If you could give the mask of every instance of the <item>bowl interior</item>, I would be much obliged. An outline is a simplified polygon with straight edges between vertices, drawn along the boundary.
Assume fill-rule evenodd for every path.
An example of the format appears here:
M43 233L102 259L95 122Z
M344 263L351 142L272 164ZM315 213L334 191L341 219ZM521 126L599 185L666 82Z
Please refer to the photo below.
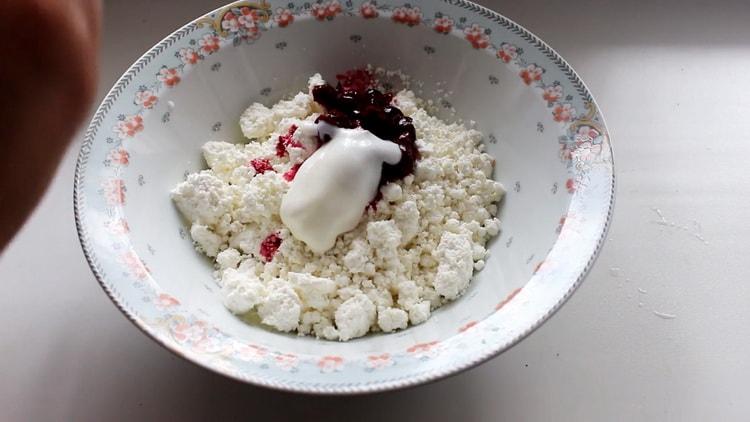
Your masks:
M561 129L536 92L527 87L512 68L498 65L497 57L466 47L467 42L457 37L438 36L429 28L410 28L379 19L362 24L358 17L344 17L322 24L310 18L278 31L270 31L253 44L226 48L184 73L178 86L161 94L159 104L144 116L144 130L131 144L132 163L124 177L128 186L139 186L129 191L124 213L130 225L135 251L147 261L153 280L183 304L237 338L285 350L315 354L371 352L454 336L466 322L485 319L512 290L525 284L554 242L559 219L565 214L571 197L562 189L569 175L553 146ZM499 215L503 223L502 235L492 241L486 268L477 274L465 296L436 312L426 323L392 335L374 335L344 344L279 334L257 326L249 326L228 312L222 305L212 274L213 268L209 260L197 252L183 232L188 231L167 194L186 174L206 167L199 150L207 140L243 141L238 124L240 114L250 103L258 101L270 106L283 97L304 90L307 77L318 71L331 82L337 73L369 64L402 72L412 78L421 97L435 101L444 118L474 120L478 130L487 135L487 151L497 160L495 177L510 190ZM353 34L362 38L357 44L349 40ZM439 103L448 101L455 113ZM169 112L169 122L161 122L165 112ZM424 51L425 45L435 50L431 55ZM283 50L275 47L281 42L287 43ZM218 71L210 70L217 63L222 63ZM549 129L540 133L538 123ZM490 82L491 75L498 79L496 85ZM137 185L139 177L147 183Z
M551 65L537 80L532 65L550 60L543 49L517 48L530 42L521 36L466 10L446 5L423 5L422 14L427 17L430 6L471 17L462 24L456 15L450 35L437 32L432 17L415 26L394 22L392 9L382 8L378 18L362 19L358 3L332 19L319 21L304 12L297 15L292 24L282 27L269 22L259 38L237 42L207 20L200 26L192 24L172 35L173 41L149 53L151 57L134 67L113 91L115 98L100 118L92 138L104 145L106 159L101 167L90 163L81 173L94 181L96 193L104 197L105 206L91 207L84 222L92 248L115 248L117 256L111 265L94 262L93 266L125 311L145 329L161 339L160 329L168 333L172 348L185 355L210 354L208 365L228 373L246 372L255 378L255 368L234 365L237 355L223 356L221 349L245 347L244 364L275 362L284 367L284 355L317 363L326 380L347 380L346 370L330 373L324 357L334 356L342 361L366 361L370 357L441 343L463 336L468 328L491 316L508 329L495 330L493 342L507 345L532 328L526 320L503 316L497 311L509 297L530 281L552 250L572 207L576 184L582 180L579 170L565 154L565 141L577 128L570 121L586 116L586 96L580 96L564 73ZM331 82L337 73L369 65L409 76L409 86L423 99L432 101L432 112L448 120L470 122L485 135L486 150L496 159L495 178L504 184L508 192L501 207L502 233L489 243L490 256L483 271L477 273L464 297L434 312L428 322L391 335L371 335L345 343L275 333L256 324L247 324L223 308L210 260L194 250L185 223L171 202L168 192L189 173L205 168L199 148L210 139L244 143L238 124L240 114L253 101L271 105L282 98L305 89L307 78L318 71ZM490 48L476 48L468 38L473 20L494 31ZM563 290L551 292L535 312L544 316L571 291L574 279ZM423 373L444 363L418 356L415 361L401 366L401 371ZM584 249L571 273L584 271L593 252ZM222 48L210 52L204 48L208 37L218 37ZM590 229L596 238L604 231L604 223ZM565 104L575 109L567 117L559 111ZM521 306L535 306L533 297L522 300ZM190 64L190 50L201 56ZM402 78L384 76L398 86ZM226 9L211 16L219 22ZM598 214L609 204L588 211ZM507 64L499 51L511 55Z

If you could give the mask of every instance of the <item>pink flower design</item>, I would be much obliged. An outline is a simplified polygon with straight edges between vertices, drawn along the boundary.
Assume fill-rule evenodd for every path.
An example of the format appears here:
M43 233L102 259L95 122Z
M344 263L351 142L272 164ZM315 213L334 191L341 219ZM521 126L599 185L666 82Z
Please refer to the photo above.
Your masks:
M278 8L274 17L274 21L278 24L279 27L286 27L291 24L292 24L294 20L294 16L291 10L282 8Z
M502 43L500 47L497 52L497 57L505 63L509 63L513 60L518 56L518 49L515 45L507 43Z
M560 154L560 158L565 161L568 161L572 160L572 149L562 144Z
M581 125L577 130L575 136L575 141L577 145L585 143L593 143L600 135L599 131L591 126L585 125Z
M212 34L205 34L198 42L199 45L202 52L209 54L219 51L220 47L220 38Z
M406 23L407 11L405 7L398 7L392 10L392 20L399 23Z
M409 26L414 26L418 25L421 21L422 17L421 10L417 7L408 7L404 6L393 9L392 16L392 20L398 23L405 24Z
M422 15L420 9L416 7L414 7L410 9L411 10L407 13L408 19L408 20L407 24L410 26L414 26L419 25L422 19Z
M203 353L214 353L222 351L224 343L220 340L220 333L206 322L198 320L191 321L176 315L170 315L166 322L171 335L174 340L191 348L192 350Z
M172 68L162 67L157 75L157 79L162 82L169 87L174 87L179 83L181 79L179 76L177 68Z
M507 297L500 302L495 307L496 311L501 309L502 308L514 298L521 290L521 288L517 288L511 292Z
M206 323L202 321L196 321L192 323L185 321L180 321L172 327L172 335L175 340L181 343L188 343L197 344L207 339L208 335L208 328Z
M106 226L110 233L117 235L127 234L130 231L129 226L126 219L120 218L118 219L109 221Z
M149 270L143 263L139 257L132 251L128 251L121 256L121 261L128 269L131 274L138 279L144 279L148 276Z
M333 0L325 2L313 4L311 11L312 16L321 21L326 19L330 20L342 12L342 7L338 0Z
M142 116L138 115L127 116L118 122L114 129L115 132L120 139L131 138L144 129L143 120Z
M531 64L519 71L519 75L522 79L526 85L531 85L533 82L540 81L544 70L540 67L535 64Z
M568 122L572 120L576 112L575 108L573 108L571 104L567 103L562 104L557 104L553 109L553 119L557 122ZM578 140L575 141L578 143Z
M103 189L104 195L109 205L115 206L125 204L126 198L126 187L124 181L121 179L112 179L103 183Z
M567 190L569 194L571 194L575 193L576 189L576 187L575 180L572 178L568 178L565 184Z
M160 293L157 297L154 303L158 308L163 310L171 307L179 305L181 303L177 299L170 295L165 293Z
M194 49L190 48L183 48L179 50L179 57L182 62L186 64L195 64L202 58Z
M371 3L372 2L367 1L361 5L360 10L360 14L363 18L368 19L375 18L379 16L376 6Z
M600 156L602 148L600 144L593 144L590 142L585 142L580 144L574 153L576 158L581 161L591 161L596 160Z
M310 12L313 17L318 20L322 21L326 19L327 14L326 5L321 3L317 3L312 5L311 12Z
M434 357L436 355L437 347L439 343L438 341L433 341L431 342L415 344L407 349L407 353L419 359L425 359Z
M279 368L286 371L292 371L296 369L298 365L298 359L296 355L290 354L278 354L274 357L274 361Z
M257 27L257 22L259 18L256 10L251 9L248 7L242 7L240 10L241 14L238 18L238 24L243 27L247 30L251 30Z
M129 159L130 155L124 148L119 147L112 150L108 155L108 157L111 162L119 164L124 166L129 164Z
M340 370L342 365L343 365L344 359L338 356L325 356L316 363L321 372L327 373L336 371Z
M240 30L240 25L236 15L232 12L228 12L223 16L221 24L222 30L230 32L235 33Z
M478 321L471 321L460 327L458 331L462 333L472 328L473 327L478 324Z
M327 3L326 12L328 17L334 17L342 12L342 7L338 0L332 0Z
M158 98L151 90L145 89L147 90L142 90L137 92L135 96L134 102L136 105L140 105L147 109L151 109L158 102Z
M548 86L544 88L543 93L543 99L549 103L553 103L557 101L562 97L563 93L563 89L561 85L551 85L553 86Z
M471 26L464 29L465 39L470 42L474 49L486 49L489 45L489 36L485 33L485 29L480 26L476 24L472 24Z
M261 34L260 33L260 29L257 25L253 27L246 29L245 36L244 34L242 38L248 40L254 40L259 38Z
M439 33L446 34L450 33L452 29L454 24L453 20L447 17L435 18L433 26L434 30Z
M268 353L266 349L262 347L253 345L244 345L237 350L237 357L241 360L249 362L253 362L257 363L261 362Z
M570 138L562 138L561 143L560 157L566 161L575 161L577 165L582 165L586 162L598 159L602 151L602 135L597 129L588 125L581 125ZM575 110L567 104L570 110L560 110L560 119L568 118L572 119L571 115L575 113ZM580 186L580 181L576 180L576 187ZM557 115L555 115L555 120L557 120Z
M367 357L366 366L372 369L378 369L390 366L392 366L394 363L391 357L388 353L384 353L379 355L371 355Z

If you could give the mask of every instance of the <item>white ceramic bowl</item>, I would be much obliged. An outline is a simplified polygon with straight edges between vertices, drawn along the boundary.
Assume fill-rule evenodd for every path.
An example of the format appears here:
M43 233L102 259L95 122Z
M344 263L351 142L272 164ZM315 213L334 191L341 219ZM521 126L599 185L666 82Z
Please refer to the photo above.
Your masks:
M295 2L260 3L238 2L215 11L183 27L152 48L125 73L104 100L88 128L78 162L75 184L76 221L83 249L95 275L117 306L140 328L171 351L216 372L251 383L286 390L317 393L356 393L386 390L418 384L460 371L502 352L543 323L575 289L591 265L605 235L613 203L613 164L607 130L591 95L573 70L549 47L517 24L487 9L462 0L363 3L330 1L312 5ZM497 159L496 176L509 190L500 214L504 231L488 245L492 256L461 299L434 312L428 322L391 335L372 335L344 343L285 335L244 323L223 308L208 260L196 252L167 192L187 174L205 167L198 148L208 140L239 140L238 115L254 100L269 104L303 88L308 76L318 71L331 80L336 73L368 64L401 71L420 83L418 95L435 101L444 118L474 120L485 135L488 151Z

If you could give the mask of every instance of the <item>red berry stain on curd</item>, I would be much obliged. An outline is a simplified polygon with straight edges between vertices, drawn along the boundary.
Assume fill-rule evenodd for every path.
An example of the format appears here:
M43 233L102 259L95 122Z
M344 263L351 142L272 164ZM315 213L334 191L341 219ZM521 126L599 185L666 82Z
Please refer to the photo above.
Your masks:
M267 236L261 243L260 248L260 254L263 258L265 262L270 262L273 258L281 244L282 240L277 233L272 233Z
M290 147L302 148L302 144L292 138L294 134L298 128L296 125L292 125L288 130L286 134L279 136L276 146L276 154L278 157L282 157L288 154L287 148Z
M257 158L250 161L250 165L253 167L257 174L262 174L268 171L274 171L269 159L265 158Z
M288 171L283 174L283 178L287 181L289 182L293 181L298 171L301 166L301 163L297 163L292 166Z

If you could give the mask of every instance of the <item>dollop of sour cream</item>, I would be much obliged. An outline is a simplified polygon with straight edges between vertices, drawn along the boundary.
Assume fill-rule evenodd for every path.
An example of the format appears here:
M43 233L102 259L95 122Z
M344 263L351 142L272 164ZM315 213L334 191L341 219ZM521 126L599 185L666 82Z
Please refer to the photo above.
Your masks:
M349 129L339 128L324 122L316 124L306 124L301 127L303 136L317 135L322 139L331 139L309 157L300 167L289 189L282 199L280 214L282 221L296 238L304 242L313 252L322 253L333 247L338 236L355 228L359 222L367 205L377 194L383 163L396 164L401 160L401 150L397 144L378 138L370 132L361 128Z

